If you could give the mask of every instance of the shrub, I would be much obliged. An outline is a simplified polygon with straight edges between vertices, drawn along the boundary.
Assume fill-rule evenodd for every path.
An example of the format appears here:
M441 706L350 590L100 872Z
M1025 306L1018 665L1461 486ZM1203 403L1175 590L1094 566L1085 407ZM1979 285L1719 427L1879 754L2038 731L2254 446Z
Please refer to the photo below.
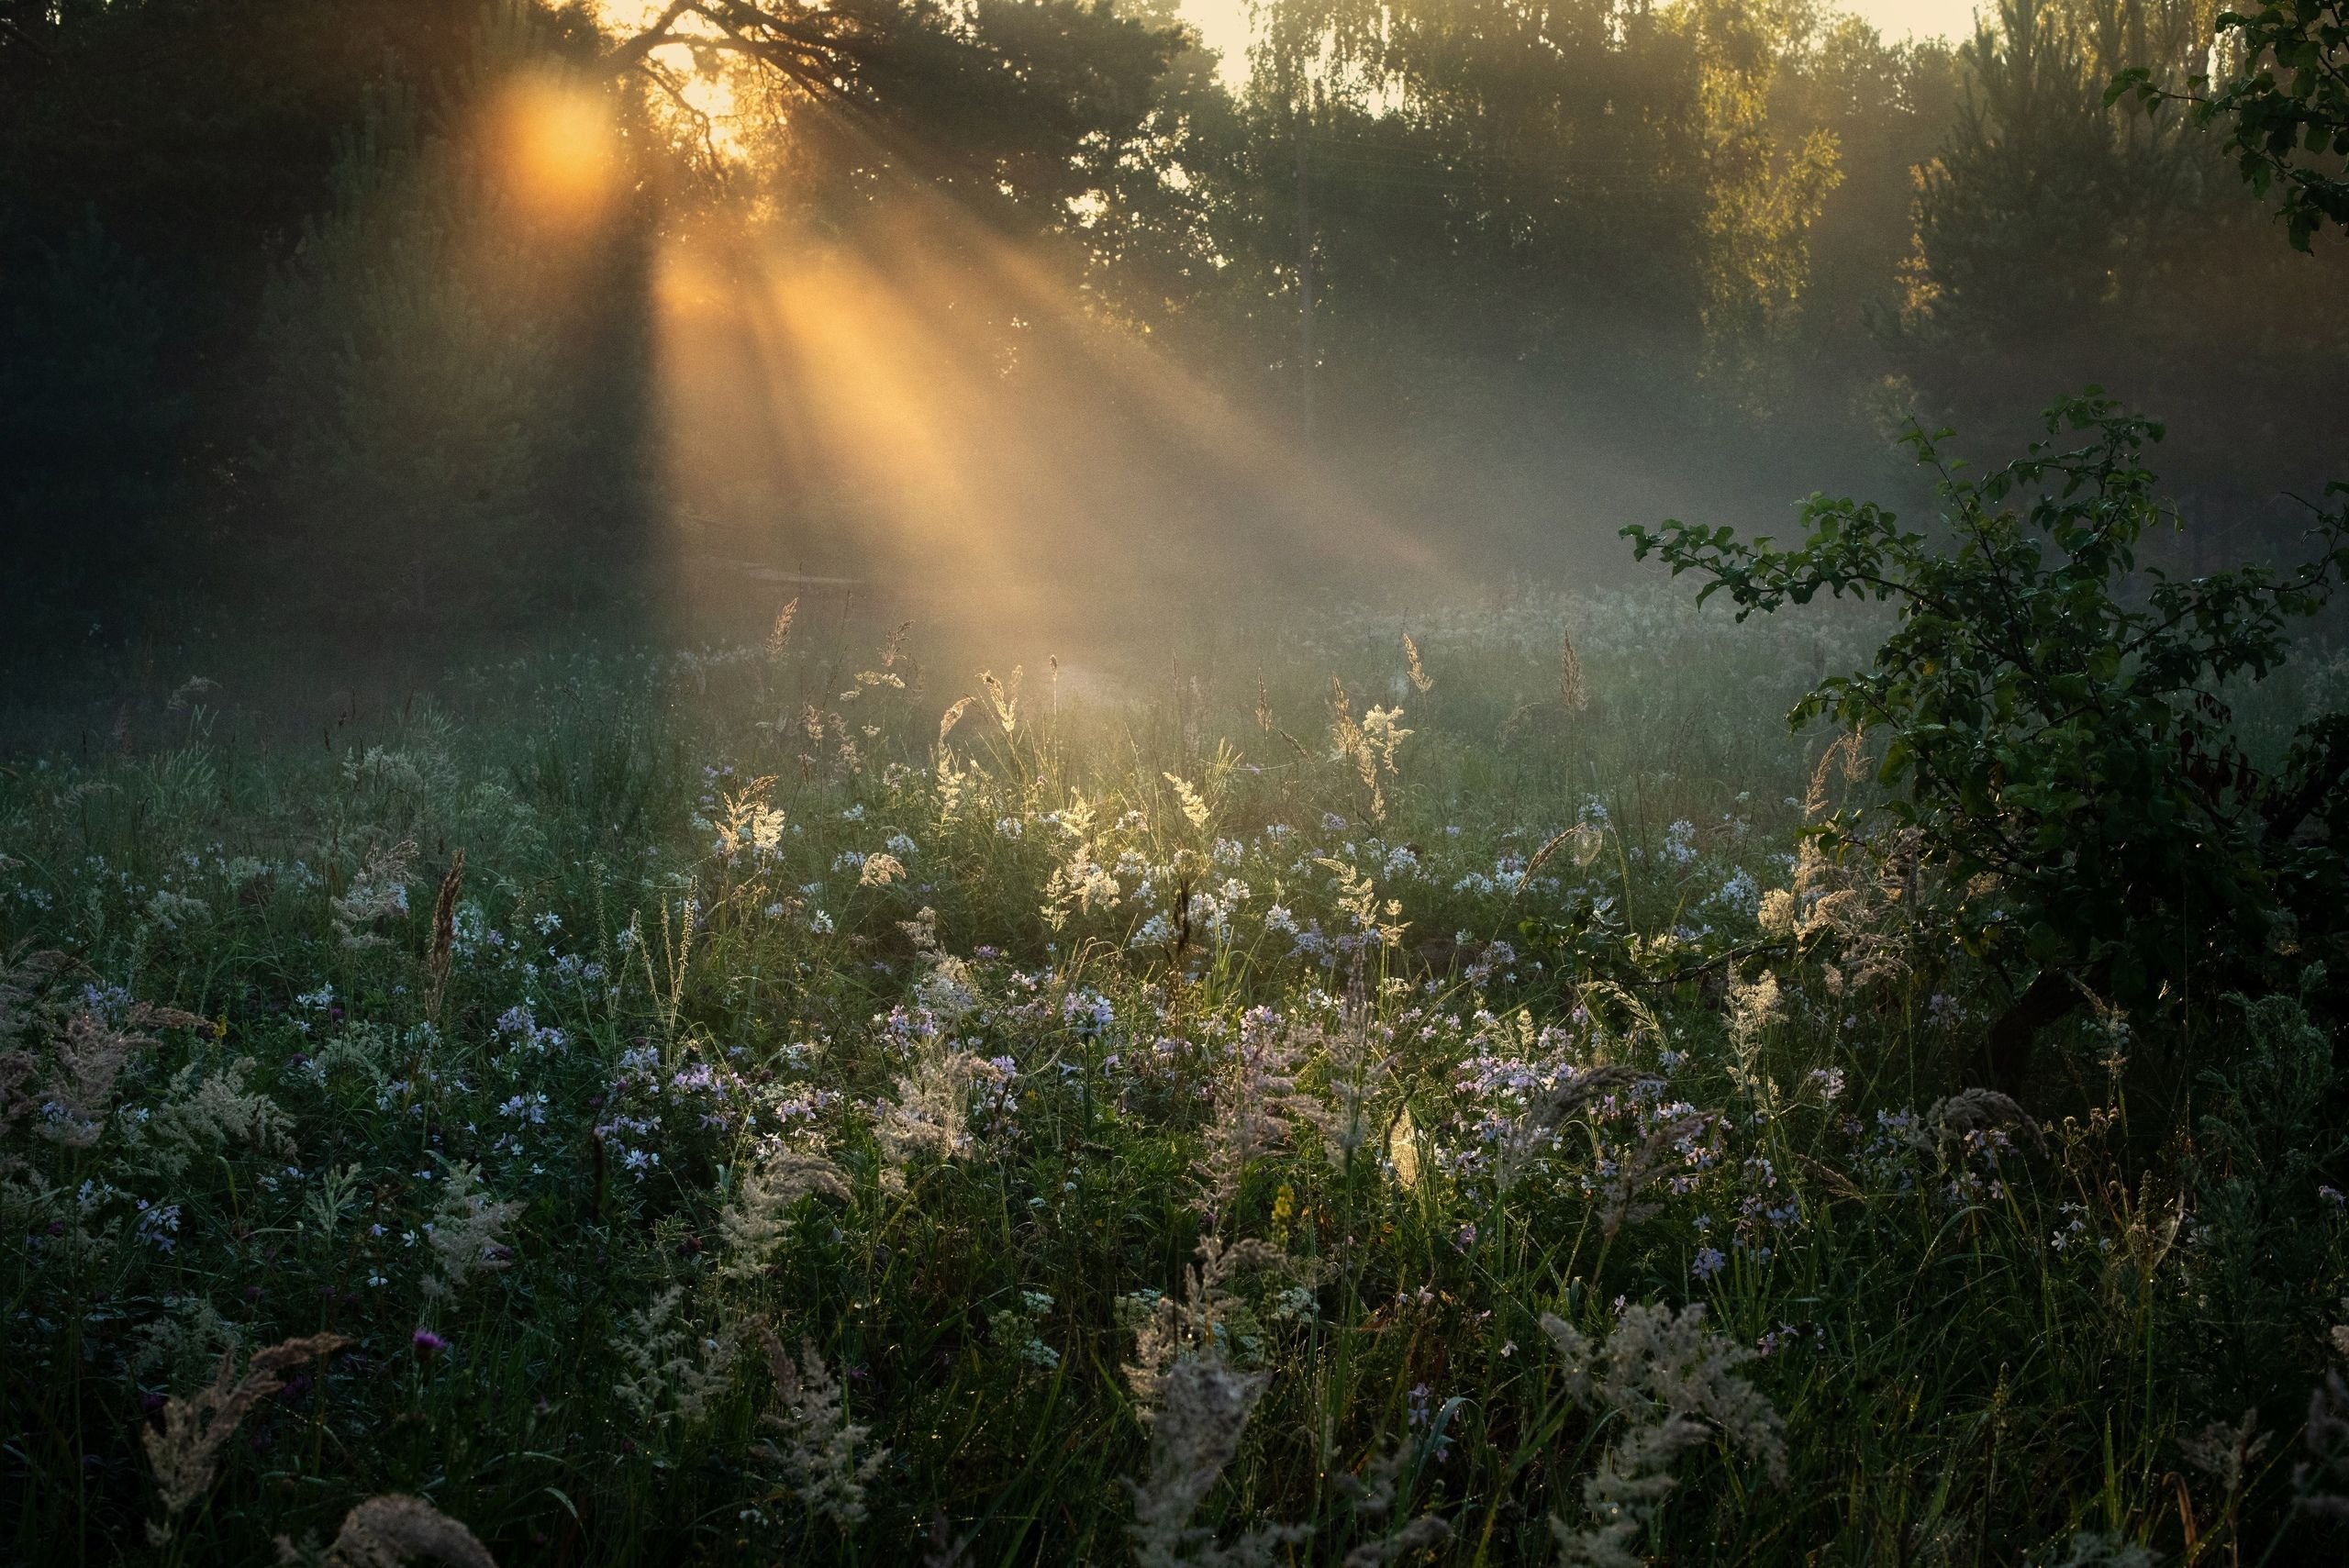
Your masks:
M2341 948L2343 873L2334 837L2349 762L2349 716L2329 712L2301 726L2280 759L2259 756L2234 717L2240 688L2284 664L2293 630L2332 598L2349 547L2349 507L2315 513L2312 559L2285 572L2254 565L2185 581L2137 562L2144 534L2169 518L2142 454L2163 430L2091 390L2048 411L2049 434L2084 436L2081 446L2034 443L2024 457L1976 480L1943 452L1947 435L1911 425L1907 444L1936 477L1943 526L1920 531L1877 505L1815 495L1802 505L1805 539L1792 549L1681 522L1627 529L1637 553L1709 578L1701 595L1726 590L1742 617L1831 594L1893 602L1898 622L1866 671L1823 680L1789 714L1795 727L1821 717L1881 744L1882 812L1905 830L1950 890L1936 916L1949 936L2010 978L2013 999L1988 1031L1986 1065L1994 1083L2011 1088L2026 1073L2032 1036L2099 991L2127 1006L2296 987L2303 966ZM1849 853L1870 840L1864 816L1844 812L1818 828L1831 851Z

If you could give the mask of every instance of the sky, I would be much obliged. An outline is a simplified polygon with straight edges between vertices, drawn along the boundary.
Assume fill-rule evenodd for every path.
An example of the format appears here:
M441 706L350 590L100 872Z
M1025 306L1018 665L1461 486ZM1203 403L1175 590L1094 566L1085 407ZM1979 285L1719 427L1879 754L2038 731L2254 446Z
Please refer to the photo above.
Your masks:
M1842 0L1843 7L1871 21L1887 39L1938 36L1957 39L1971 33L1977 0ZM1208 46L1223 52L1223 72L1229 79L1244 71L1248 0L1180 0L1181 15L1198 28Z

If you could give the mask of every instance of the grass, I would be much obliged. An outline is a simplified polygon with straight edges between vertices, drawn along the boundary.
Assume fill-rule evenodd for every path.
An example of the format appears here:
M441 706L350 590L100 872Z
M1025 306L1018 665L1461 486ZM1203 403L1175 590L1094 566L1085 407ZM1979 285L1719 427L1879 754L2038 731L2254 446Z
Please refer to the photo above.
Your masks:
M1634 595L1413 617L1431 687L1414 686L1395 622L1330 615L1075 693L1032 662L1018 687L843 645L545 657L451 677L441 695L296 746L212 692L133 702L117 751L17 756L0 774L0 1207L7 1325L0 1552L20 1562L250 1562L327 1540L362 1498L419 1495L507 1562L1950 1562L2313 1560L2344 1483L2322 1398L2349 1282L2328 1116L2332 1051L2287 998L2245 999L2227 1040L2185 1045L2110 1018L2080 1027L2018 1115L1959 1093L1995 982L1904 939L1898 899L1844 873L1864 916L1761 973L1763 895L1787 888L1824 736L1789 737L1777 716L1819 670L1855 662L1865 623L1748 626ZM262 1347L317 1333L346 1338L243 1413L196 1500L169 1515L143 1436ZM1398 706L1392 772L1348 734ZM1558 639L1572 627L1590 701L1561 700ZM451 929L435 933L435 895L462 848ZM1191 1282L1204 1239L1238 1262ZM1637 1309L1700 1306L1702 1328ZM1153 1497L1175 1526L1134 1534Z

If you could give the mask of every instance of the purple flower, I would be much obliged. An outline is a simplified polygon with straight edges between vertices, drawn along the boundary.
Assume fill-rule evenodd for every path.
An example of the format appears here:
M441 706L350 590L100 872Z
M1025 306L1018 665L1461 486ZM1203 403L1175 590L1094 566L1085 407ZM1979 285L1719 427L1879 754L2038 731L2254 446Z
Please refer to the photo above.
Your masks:
M1692 1262L1692 1273L1698 1280L1709 1280L1725 1266L1726 1260L1723 1254L1717 1249L1709 1246L1699 1249Z
M1408 1392L1408 1422L1413 1430L1431 1430L1437 1416L1431 1388L1424 1382L1414 1385ZM1439 1434L1435 1436L1430 1455L1439 1463L1447 1459L1451 1444L1450 1437Z
M450 1341L429 1329L419 1328L413 1334L412 1342L417 1356L427 1359L447 1348Z

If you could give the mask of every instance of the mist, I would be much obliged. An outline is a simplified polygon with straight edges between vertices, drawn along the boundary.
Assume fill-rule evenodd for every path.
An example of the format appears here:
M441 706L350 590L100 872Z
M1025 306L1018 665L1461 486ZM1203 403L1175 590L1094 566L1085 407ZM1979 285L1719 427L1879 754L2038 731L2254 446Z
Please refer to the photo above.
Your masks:
M1271 611L1300 595L1402 603L1633 580L1619 530L1673 516L1770 530L1815 490L1930 506L1896 439L1911 418L1987 461L2018 450L2051 398L2094 384L2170 424L2161 467L2196 515L2192 539L2274 547L2343 434L2330 388L2344 328L2339 247L2292 254L2208 135L2100 101L2103 79L2134 63L2180 75L2203 64L2187 11L2022 8L1963 40L1887 41L1855 18L1809 8L1271 8L1219 58L1162 12L974 11L961 58L875 15L841 17L841 64L791 63L687 13L651 33L626 10L338 6L331 49L297 11L121 7L9 47L8 246L10 634L28 660L271 635L362 668L387 646L512 648L577 629L658 642L744 634L801 587L1045 639L1149 637L1240 598Z

